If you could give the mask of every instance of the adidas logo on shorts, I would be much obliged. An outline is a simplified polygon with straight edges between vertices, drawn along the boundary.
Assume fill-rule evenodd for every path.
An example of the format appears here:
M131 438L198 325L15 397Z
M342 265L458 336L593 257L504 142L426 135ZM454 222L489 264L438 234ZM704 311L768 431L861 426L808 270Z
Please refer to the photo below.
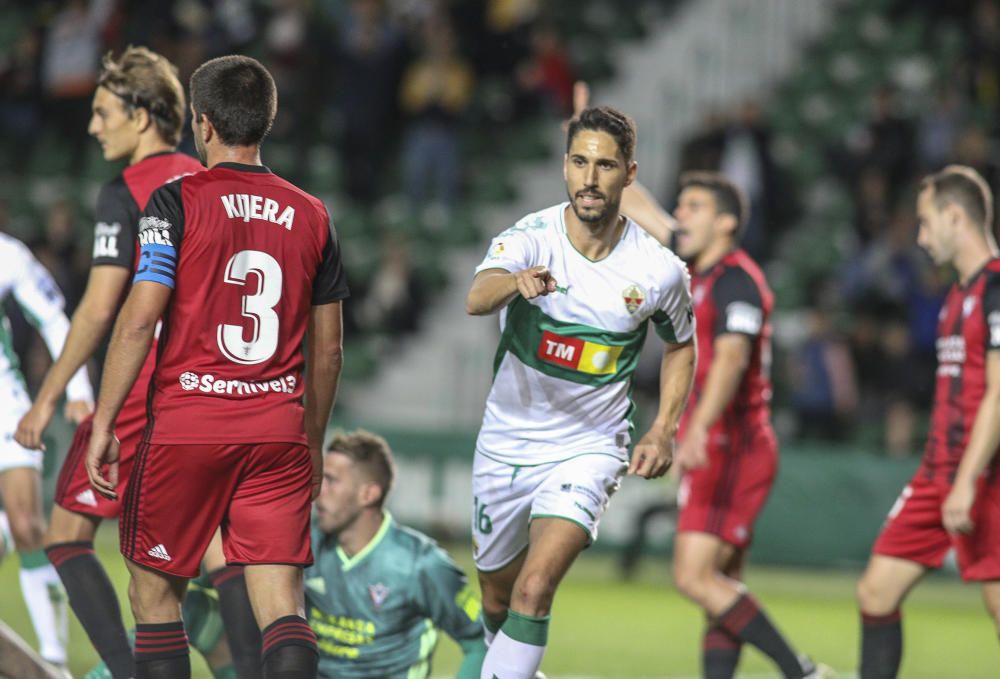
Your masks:
M147 553L152 557L167 561L171 561L171 557L167 552L163 544L162 543L157 545L150 549Z
M88 489L78 494L75 499L82 504L89 506L96 507L98 504L94 491L92 489Z

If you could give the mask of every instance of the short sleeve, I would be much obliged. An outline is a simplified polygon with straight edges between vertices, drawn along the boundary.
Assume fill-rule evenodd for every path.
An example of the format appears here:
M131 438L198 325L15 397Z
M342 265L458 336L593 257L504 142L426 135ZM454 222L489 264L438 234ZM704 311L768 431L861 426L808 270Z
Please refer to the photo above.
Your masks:
M489 269L502 269L512 273L535 266L538 262L538 247L534 239L522 227L516 226L503 232L492 240L485 258L475 270L476 274Z
M322 258L313 285L311 304L315 306L332 303L349 297L349 289L347 283L346 273L343 266L339 244L333 224L327 215L328 230L329 234L322 253Z
M741 334L753 338L757 337L763 328L764 318L763 304L759 288L745 270L738 268L728 268L715 282L712 289L713 302L718 311L713 332L715 336L723 334Z
M988 278L985 283L982 306L987 326L987 340L986 349L990 351L1000 349L1000 272L987 271Z
M666 264L669 275L669 280L660 298L656 309L651 318L657 334L667 343L682 344L691 340L694 334L695 324L690 287L690 277L686 268L674 254L663 248L669 255Z
M417 567L419 580L419 604L421 612L456 641L476 638L482 636L481 611L481 602L475 591L470 585L466 576L442 549L434 545L418 557Z
M174 289L180 246L184 230L184 212L181 193L183 178L162 186L153 193L139 222L140 260L134 280L137 283L143 281L155 282Z
M121 176L102 187L97 200L94 231L94 240L92 266L108 265L122 267L131 271L134 267L136 246L134 241L137 223L140 217L140 209Z

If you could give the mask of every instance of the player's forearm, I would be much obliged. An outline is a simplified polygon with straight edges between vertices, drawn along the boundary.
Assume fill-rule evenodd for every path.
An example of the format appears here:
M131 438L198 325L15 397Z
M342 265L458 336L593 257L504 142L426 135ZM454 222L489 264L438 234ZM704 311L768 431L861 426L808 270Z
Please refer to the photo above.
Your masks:
M321 449L327 426L335 400L343 359L342 324L342 309L340 301L312 307L306 339L306 370L304 390L305 406L305 428L310 447L314 452Z
M621 205L621 212L637 223L641 227L665 246L669 246L671 237L676 225L676 221L640 183L634 182L623 190Z
M315 357L307 370L305 388L305 420L307 437L311 448L321 448L335 401L343 360L343 355L340 349L321 358Z
M955 483L974 484L994 457L1000 442L1000 385L988 387L979 406L970 435L969 441L956 474Z
M74 314L62 348L48 372L38 393L36 400L54 404L65 390L73 376L94 354L109 328L113 319L113 310L93 309L88 303L85 297Z
M691 425L708 429L718 420L736 395L746 370L747 363L739 357L726 354L715 354L704 383L704 387L699 393L698 403L691 417Z
M672 437L676 432L680 418L685 408L692 386L697 358L697 350L693 340L685 344L675 345L668 344L661 362L660 383L660 401L657 415L650 429L659 431L666 437Z
M516 277L512 272L496 272L479 274L475 279L466 299L466 312L471 315L486 315L494 313L508 304L518 292Z
M155 332L156 320L131 314L127 302L114 328L103 370L100 395L94 417L93 425L95 429L109 431L113 430L117 417L126 398L139 374L151 346Z
M48 319L37 329L43 338L53 361L57 361L64 351L68 333L71 324L64 314L60 313ZM72 372L65 386L66 395L69 400L76 400L93 401L93 392L89 379L84 368L80 366ZM57 399L62 390L60 390L51 402Z

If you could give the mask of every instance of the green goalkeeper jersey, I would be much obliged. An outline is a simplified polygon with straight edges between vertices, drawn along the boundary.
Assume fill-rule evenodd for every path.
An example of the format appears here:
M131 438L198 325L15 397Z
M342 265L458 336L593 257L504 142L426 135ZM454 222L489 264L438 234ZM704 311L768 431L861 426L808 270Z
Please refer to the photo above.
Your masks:
M458 677L477 677L485 650L481 620L481 602L463 574L443 549L427 536L396 523L388 513L371 543L350 558L339 546L335 536L325 535L314 527L312 537L315 563L305 572L305 591L308 621L317 634L320 657L319 677L343 679L423 679L430 676L431 659L441 629L461 645L465 658Z

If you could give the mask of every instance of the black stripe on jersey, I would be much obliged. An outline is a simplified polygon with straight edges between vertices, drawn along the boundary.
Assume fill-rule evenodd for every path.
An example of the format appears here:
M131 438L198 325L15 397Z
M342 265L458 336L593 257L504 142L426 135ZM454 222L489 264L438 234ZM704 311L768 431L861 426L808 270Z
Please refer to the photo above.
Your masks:
M342 264L341 254L336 232L332 223L327 215L329 231L313 283L311 302L314 306L327 304L342 300L350 296L345 270Z
M741 334L753 339L760 335L764 327L764 307L761 292L751 275L741 267L729 266L715 280L711 288L712 300L717 314L712 335L717 336L723 334ZM731 305L740 305L744 313L751 313L756 310L758 316L754 324L754 317L743 323L734 322L734 327L730 327Z
M120 546L123 553L129 560L134 560L136 549L135 544L136 540L141 488L149 449L149 443L145 435L137 446L121 513Z
M991 268L987 268L984 274L986 278L983 288L981 310L985 328L985 351L992 351L1000 349L1000 331L994 333L994 328L998 327L997 320L1000 316L1000 272Z
M964 451L962 444L965 430L964 413L960 413L958 417L948 423L946 434L946 453L948 459L942 462L949 463L960 458ZM950 378L948 397L947 402L948 412L954 412L958 398L963 389L964 364L956 376ZM960 308L950 332L944 336L962 336L965 315ZM949 481L953 482L957 467L957 463L949 476Z
M120 175L101 187L96 204L92 266L111 265L133 270L135 263L135 253L138 221L142 211L125 181L124 176Z
M732 507L733 495L733 489L740 475L740 467L749 445L751 438L748 432L741 432L739 444L739 449L725 459L722 481L716 487L708 519L708 532L724 538L723 533L726 518ZM725 421L726 434L732 430ZM731 446L734 442L729 438L726 444Z
M148 386L146 397L146 423L137 450L132 472L123 507L120 541L123 552L130 558L135 554L135 545L142 479L155 424L153 413L153 402L156 384L156 371L168 339L170 323L170 308L169 305L161 320L161 329L157 344L156 364Z

